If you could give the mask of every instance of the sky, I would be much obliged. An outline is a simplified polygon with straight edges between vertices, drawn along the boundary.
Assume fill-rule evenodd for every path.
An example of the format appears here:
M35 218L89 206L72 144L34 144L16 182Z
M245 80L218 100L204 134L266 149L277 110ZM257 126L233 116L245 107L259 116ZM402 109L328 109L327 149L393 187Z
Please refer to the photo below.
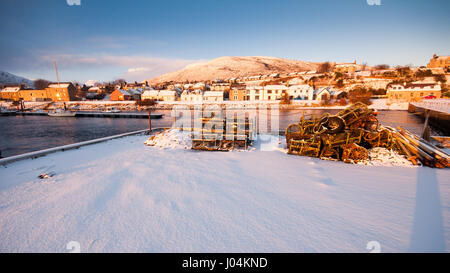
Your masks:
M89 80L108 81L123 78L129 81L140 81L182 68L191 63L202 62L223 56L270 56L298 60L320 62L325 61L366 63L370 65L387 64L393 66L410 64L418 66L426 65L433 54L450 55L450 1L444 0L236 0L0 0L0 70L33 79L41 78L56 81L53 62L57 63L59 75L62 81L76 81L82 83Z

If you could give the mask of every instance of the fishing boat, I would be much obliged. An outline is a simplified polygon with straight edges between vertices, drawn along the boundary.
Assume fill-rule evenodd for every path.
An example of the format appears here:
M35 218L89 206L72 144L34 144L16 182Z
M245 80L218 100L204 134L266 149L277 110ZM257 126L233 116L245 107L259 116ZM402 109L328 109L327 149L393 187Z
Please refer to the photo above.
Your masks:
M17 112L16 110L12 110L7 108L0 107L0 115L3 116L15 115Z
M67 110L60 109L56 109L52 111L50 111L49 110L48 115L54 117L74 117L76 114L76 112L69 111Z
M102 112L107 113L119 113L122 111L120 110L115 107L109 107L107 108Z

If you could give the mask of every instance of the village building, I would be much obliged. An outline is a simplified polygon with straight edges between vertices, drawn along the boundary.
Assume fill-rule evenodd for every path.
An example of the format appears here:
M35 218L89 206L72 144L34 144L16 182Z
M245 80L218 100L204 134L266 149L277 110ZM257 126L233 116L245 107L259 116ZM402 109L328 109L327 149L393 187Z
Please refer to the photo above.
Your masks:
M177 99L177 92L174 90L160 90L158 94L158 100L163 101L176 101Z
M196 90L192 91L186 90L182 92L181 97L181 101L192 102L202 102L203 98L203 91L201 90Z
M111 93L110 98L111 101L137 101L141 100L141 91L137 89L129 89L127 90L121 89L117 90L115 90L115 91Z
M268 85L264 87L263 100L280 100L282 95L282 94L287 92L288 87L284 85Z
M26 101L70 101L75 100L76 88L72 83L53 83L43 90L25 89L23 85L9 87L3 88L0 94L0 98L4 100L10 100L17 101L21 100Z
M314 91L313 100L320 101L327 101L331 99L333 94L333 92L330 87L322 87L324 88L320 88Z
M223 101L224 99L224 92L222 91L207 91L203 93L203 101Z
M76 89L74 85L72 83L68 82L63 82L65 83L53 83L48 86L45 90L47 91L47 95L46 93L47 99L54 101L70 101L75 100Z
M252 101L257 101L264 100L264 87L262 86L247 86L246 88L248 99Z
M141 98L141 100L158 100L158 95L159 91L157 90L146 90L142 93Z
M92 86L94 87L90 87L87 92L90 93L101 93L102 91L100 87Z
M11 86L5 87L1 90L0 95L0 99L5 100L15 101L19 101L19 96L20 98L19 91L24 87L21 85L17 86Z
M178 97L177 92L178 91L172 90L147 90L142 93L141 98L143 100L148 100L167 101L176 101Z
M229 92L229 100L232 101L244 101L249 100L248 91L243 87L233 87Z
M392 81L389 79L378 78L372 77L367 77L362 79L362 83L366 88L381 89L386 89L388 84Z
M134 89L145 88L146 86L146 84L144 83L128 83L121 89L126 90Z
M210 85L210 91L224 91L222 92L228 91L230 90L230 86L231 84L227 82L221 82L219 83L214 83Z
M288 87L287 92L288 94L290 99L294 99L311 100L313 99L314 92L314 88L309 85L303 84L301 85L292 85Z
M446 68L450 67L450 56L437 56L435 53L434 55L430 61L427 66L429 68Z
M434 96L437 98L441 98L441 86L436 83L406 83L402 84L389 84L386 94L389 101L394 102L405 102L416 101L420 100L424 97L429 96Z
M354 73L358 71L362 70L363 66L356 63L356 61L353 62L355 63L338 63L334 65L334 67L333 71L336 73Z
M206 83L202 82L198 82L192 85L193 90L194 89L199 89L203 91L207 90L209 87Z

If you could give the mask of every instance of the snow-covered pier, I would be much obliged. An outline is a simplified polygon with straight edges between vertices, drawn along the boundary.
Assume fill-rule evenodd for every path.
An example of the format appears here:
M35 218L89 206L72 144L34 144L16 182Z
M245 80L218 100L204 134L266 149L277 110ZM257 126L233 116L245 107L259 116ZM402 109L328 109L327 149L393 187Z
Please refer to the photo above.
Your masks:
M429 116L429 121L432 126L437 129L443 132L446 136L450 136L450 99L441 99L437 100L431 100L419 102L413 102L409 104L408 111L415 114L420 116L425 119L428 114Z
M366 245L375 240L381 247L381 252L444 252L450 250L450 183L448 170L416 167L350 165L343 163L289 155L275 142L256 142L255 150L223 153L200 152L184 148L183 143L171 142L166 137L162 146L144 146L148 136L136 135L112 140L63 152L53 153L43 157L15 162L0 168L0 252L67 252L66 245L72 241L80 242L81 252L369 252ZM44 173L53 173L47 180L37 178Z

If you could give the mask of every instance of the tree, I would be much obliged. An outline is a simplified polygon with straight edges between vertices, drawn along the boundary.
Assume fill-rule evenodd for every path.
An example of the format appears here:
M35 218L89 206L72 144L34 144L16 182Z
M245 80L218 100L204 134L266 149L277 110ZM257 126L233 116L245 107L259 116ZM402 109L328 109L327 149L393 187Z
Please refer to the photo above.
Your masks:
M404 77L408 76L411 72L411 70L410 66L399 66L395 68L397 69L396 70L399 75L403 77Z
M343 88L345 85L343 79L339 79L336 84L336 87L339 88Z
M376 65L375 68L378 70L385 70L390 68L391 67L387 64L378 64L380 65Z
M325 63L320 64L318 71L320 73L326 73L331 71L332 67L330 63L328 62L323 62Z
M366 71L367 67L367 62L364 62L362 65L362 69L360 70L365 71Z
M386 95L386 91L387 93L386 89L385 89L379 88L381 89L376 89L376 90L374 89L370 91L375 95Z
M434 76L435 81L438 82L445 83L446 81L446 76L443 74L438 74Z
M372 94L370 91L363 87L356 87L356 88L350 91L348 95L349 101L352 103L361 102L367 105L369 105L371 104L371 100Z
M288 93L286 92L282 92L281 97L280 104L291 104L291 99Z
M49 81L42 79L38 79L34 81L34 85L35 89L40 90L42 90L48 87L50 83Z
M428 69L426 70L420 70L416 71L415 76L416 77L421 78L433 76L432 71Z

